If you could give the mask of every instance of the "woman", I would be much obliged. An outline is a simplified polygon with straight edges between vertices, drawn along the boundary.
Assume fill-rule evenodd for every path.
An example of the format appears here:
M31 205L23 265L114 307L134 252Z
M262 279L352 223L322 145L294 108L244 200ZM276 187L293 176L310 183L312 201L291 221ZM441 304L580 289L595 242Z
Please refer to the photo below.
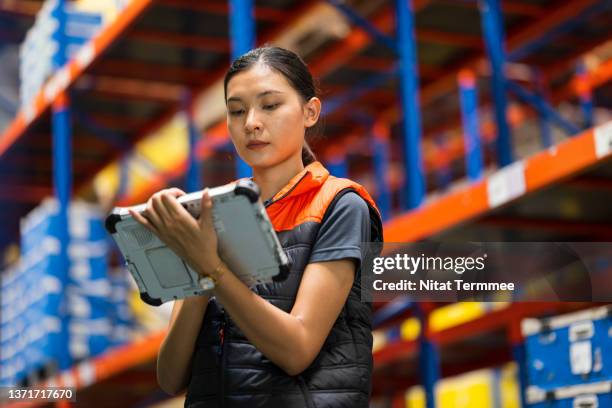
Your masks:
M259 186L269 215L283 247L292 262L291 272L285 282L260 285L250 289L237 279L217 254L217 241L211 218L211 199L205 191L202 200L202 213L199 220L194 219L175 201L183 192L177 189L164 190L152 196L143 217L133 213L138 220L154 232L201 275L211 277L216 283L213 297L191 297L175 303L168 333L160 349L157 369L158 383L167 393L176 394L187 388L186 407L363 407L368 406L372 364L370 306L361 302L360 265L363 258L360 242L381 241L382 233L380 217L373 201L361 186L349 180L332 177L314 157L305 140L317 125L321 110L312 77L304 63L295 53L279 48L267 47L253 50L234 61L224 79L228 129L238 154L253 169L253 179Z

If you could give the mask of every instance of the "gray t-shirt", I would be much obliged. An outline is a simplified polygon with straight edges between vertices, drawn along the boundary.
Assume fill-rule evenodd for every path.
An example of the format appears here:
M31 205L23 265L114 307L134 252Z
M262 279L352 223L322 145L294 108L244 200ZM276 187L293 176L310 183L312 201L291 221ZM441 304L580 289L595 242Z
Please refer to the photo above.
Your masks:
M368 205L357 193L349 192L341 196L324 220L318 232L309 262L316 262L337 260L349 258L353 259L357 262L356 266L359 268L364 257L365 248L362 248L361 243L370 241L370 218Z

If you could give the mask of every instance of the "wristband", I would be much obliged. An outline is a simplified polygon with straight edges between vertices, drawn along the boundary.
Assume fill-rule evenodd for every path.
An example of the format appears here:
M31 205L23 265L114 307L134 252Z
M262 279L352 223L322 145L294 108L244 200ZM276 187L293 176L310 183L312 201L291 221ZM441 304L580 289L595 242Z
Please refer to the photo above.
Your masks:
M212 290L217 285L218 281L225 272L223 268L224 265L222 260L212 273L206 276L201 277L198 282L200 286L203 290Z

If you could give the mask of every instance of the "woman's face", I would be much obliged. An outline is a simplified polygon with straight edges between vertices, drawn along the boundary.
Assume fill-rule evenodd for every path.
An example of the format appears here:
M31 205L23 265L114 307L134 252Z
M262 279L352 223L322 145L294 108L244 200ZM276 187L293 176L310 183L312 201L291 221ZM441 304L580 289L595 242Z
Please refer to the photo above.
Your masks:
M227 84L227 120L230 136L241 158L252 167L266 168L282 163L290 159L301 160L301 152L304 141L305 128L313 126L317 121L320 110L320 102L316 97L305 103L297 92L289 83L283 75L263 64L258 63L247 70L235 75Z

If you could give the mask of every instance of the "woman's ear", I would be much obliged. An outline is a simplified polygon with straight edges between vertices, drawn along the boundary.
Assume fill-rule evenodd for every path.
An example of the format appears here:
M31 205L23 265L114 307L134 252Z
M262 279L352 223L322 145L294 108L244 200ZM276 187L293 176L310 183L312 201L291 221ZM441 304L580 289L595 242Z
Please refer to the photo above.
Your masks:
M316 97L312 97L311 99L304 104L304 110L303 108L304 116L304 121L305 127L309 128L315 125L319 118L321 111L321 103L320 99Z

